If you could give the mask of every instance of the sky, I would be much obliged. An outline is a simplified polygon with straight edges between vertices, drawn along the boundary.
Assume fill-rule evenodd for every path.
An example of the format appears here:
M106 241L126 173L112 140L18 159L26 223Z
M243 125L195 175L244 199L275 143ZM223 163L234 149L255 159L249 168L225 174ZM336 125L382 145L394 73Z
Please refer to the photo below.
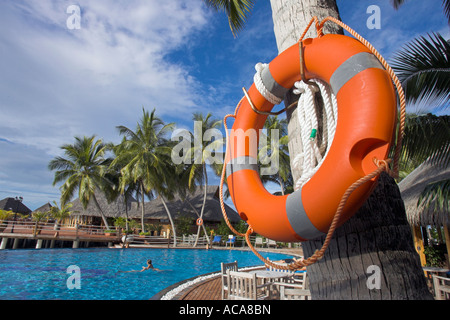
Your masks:
M96 136L108 142L118 143L121 139L116 127L122 125L134 129L144 107L148 112L156 108L156 114L167 123L174 122L180 128L193 129L192 113L212 113L217 120L232 112L242 95L242 87L248 87L252 84L257 62L268 63L277 56L270 3L266 0L257 0L245 29L235 38L230 31L225 14L215 12L206 7L202 0L119 0L75 1L55 0L1 0L0 5L0 198L23 196L25 205L33 210L60 197L58 186L52 186L54 174L47 167L50 160L62 154L61 145L73 142L75 136ZM404 45L415 37L434 31L442 34L447 40L450 36L449 28L439 0L424 1L410 0L396 12L388 0L337 0L342 20L357 31L374 45L388 61ZM368 29L367 21L374 13L366 11L371 4L380 7L380 29ZM210 175L210 184L218 184L219 179ZM79 20L73 7L80 9Z

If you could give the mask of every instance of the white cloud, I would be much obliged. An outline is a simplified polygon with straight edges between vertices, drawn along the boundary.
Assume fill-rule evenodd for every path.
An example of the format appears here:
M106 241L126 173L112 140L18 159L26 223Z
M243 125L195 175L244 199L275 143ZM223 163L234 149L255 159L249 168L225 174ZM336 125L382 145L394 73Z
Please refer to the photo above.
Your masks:
M119 1L78 1L81 11L81 30L68 30L66 22L70 15L65 10L74 2L49 0L45 1L1 1L0 6L0 108L2 116L0 127L0 138L14 143L8 144L2 140L0 147L4 155L1 164L2 171L1 196L19 195L31 197L32 189L51 195L55 191L51 184L53 174L46 169L51 158L61 153L60 146L72 142L74 136L95 134L108 141L119 139L115 126L124 125L133 128L144 107L150 110L157 107L159 117L170 115L174 118L190 118L201 90L197 79L190 76L187 65L166 58L170 52L189 42L192 37L207 28L209 14L201 1L172 0L168 1L147 0Z
M200 1L190 2L188 7L184 1L83 1L79 3L81 10L81 30L68 30L66 26L66 9L70 3L65 1L2 2L1 17L4 25L0 31L3 53L0 65L3 72L0 78L1 92L0 103L5 123L0 128L0 136L54 153L57 147L75 135L96 133L110 139L115 132L114 128L122 120L126 122L132 121L143 106L147 108L160 107L160 115L191 113L185 106L193 107L197 95L196 80L191 77L181 64L176 64L165 59L166 54L188 40L189 36L205 26L207 14ZM14 37L9 31L14 29Z

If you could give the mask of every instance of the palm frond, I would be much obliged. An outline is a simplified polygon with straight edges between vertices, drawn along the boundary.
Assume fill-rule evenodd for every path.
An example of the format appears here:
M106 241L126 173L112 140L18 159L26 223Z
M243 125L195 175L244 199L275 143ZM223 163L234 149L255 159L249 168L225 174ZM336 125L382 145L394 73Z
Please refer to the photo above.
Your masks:
M413 160L417 163L421 163L429 157L434 165L448 166L450 162L450 116L437 116L430 114L418 116L414 115L408 115L405 128L405 136L403 142L402 156L401 161L405 162Z
M418 206L422 205L426 208L431 207L429 206L434 206L434 210L440 211L449 212L450 194L450 180L441 180L428 185L421 194L418 201Z
M399 52L394 56L391 66L397 74L405 89L407 101L414 103L421 101L429 102L437 99L442 106L448 107L450 95L450 45L439 33L432 33L428 38L422 37L417 38L407 45Z
M204 0L207 6L212 8L217 11L224 11L228 18L230 28L234 36L243 29L248 18L252 8L255 0Z

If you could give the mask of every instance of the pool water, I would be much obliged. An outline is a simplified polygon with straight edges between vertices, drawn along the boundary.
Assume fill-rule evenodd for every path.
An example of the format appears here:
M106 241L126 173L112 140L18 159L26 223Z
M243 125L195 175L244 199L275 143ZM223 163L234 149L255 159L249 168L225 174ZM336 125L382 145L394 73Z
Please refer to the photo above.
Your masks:
M54 299L69 300L144 300L148 299L169 286L184 280L207 273L220 271L220 263L238 261L239 267L261 265L262 263L252 252L233 250L203 250L145 249L60 249L34 250L0 250L0 300L50 300ZM151 259L155 268L162 271L147 270L143 272L125 272L123 271L141 270L146 264L147 259ZM275 253L265 253L264 256L274 260L289 258L289 256ZM68 266L75 266L79 267L79 273L72 273ZM80 288L73 287L80 283Z

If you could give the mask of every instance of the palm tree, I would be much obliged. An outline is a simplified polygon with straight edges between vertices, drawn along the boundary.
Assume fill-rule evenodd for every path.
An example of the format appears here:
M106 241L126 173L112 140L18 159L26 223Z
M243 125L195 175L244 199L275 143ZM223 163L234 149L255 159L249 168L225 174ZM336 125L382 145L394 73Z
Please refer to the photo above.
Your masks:
M207 164L213 165L217 165L217 162L213 161L211 154L223 146L223 139L205 139L204 134L221 127L221 120L213 119L211 113L209 113L205 116L200 113L194 113L193 118L195 127L194 134L190 133L194 138L194 143L186 153L185 164L187 164L185 169L188 177L187 182L188 183L187 187L190 191L195 187L195 183L202 184L204 188L204 196L199 218L203 220L204 209L206 204L208 180L207 171ZM197 236L194 246L196 246L199 235L200 235L201 225L198 225Z
M143 115L134 132L125 126L117 126L120 133L124 138L117 150L116 158L112 161L111 165L115 166L122 163L121 176L119 184L119 189L121 193L125 192L127 186L136 184L139 189L139 193L141 197L141 223L142 231L145 232L144 218L145 210L145 203L144 198L145 194L150 199L154 197L159 188L159 184L162 178L166 175L165 169L169 162L171 151L166 135L173 129L173 123L166 124L159 118L155 114L155 108L150 114L143 109Z
M267 135L262 134L260 140L264 140L268 143L263 144L263 146L258 152L259 162L266 165L270 163L272 169L275 161L276 171L275 173L270 174L271 169L269 169L269 175L262 175L261 179L263 183L270 181L280 184L281 194L284 195L286 191L292 192L292 183L291 185L292 177L290 167L290 158L288 148L289 139L287 129L287 119L279 119L278 116L269 116L264 125L265 130L266 128ZM278 133L276 137L272 136L274 133Z
M92 199L100 213L105 227L109 229L107 220L97 200L95 193L99 191L104 192L109 197L112 189L111 182L106 175L108 167L111 161L111 158L104 158L109 147L103 143L101 139L96 140L95 136L89 137L75 137L75 144L66 144L61 147L64 151L66 158L58 157L50 161L48 168L51 170L56 170L53 186L60 182L64 182L60 188L61 192L61 202L62 206L66 205L73 197L78 189L78 197L85 210Z
M381 174L378 186L362 208L342 226L336 230L323 259L308 267L310 278L312 299L432 299L426 285L418 255L413 246L411 230L408 224L405 211L398 188L394 180L386 174ZM309 22L315 15L321 20L329 15L339 19L339 12L335 0L271 0L275 36L279 53L296 43ZM367 284L369 268L373 264L381 269L383 279L380 290L371 290ZM296 119L296 109L288 113L289 133L291 137L300 136L300 128ZM306 242L302 246L306 256L310 256L323 245L324 237ZM302 152L301 142L296 139L291 139L289 146L291 161ZM325 24L324 33L343 33L341 28L332 24ZM284 104L289 105L295 100L288 96ZM293 171L294 181L298 180L297 173ZM314 37L315 33L309 33L305 37ZM407 274L407 277L399 277L399 274ZM218 6L223 1L214 1Z
M70 210L73 204L71 203L61 203L61 206L58 205L56 201L53 201L54 205L51 208L48 213L48 215L55 219L55 223L54 230L59 230L60 224L62 221L70 216L72 212Z
M394 58L392 63L393 69L397 72L406 92L407 100L413 103L433 106L438 111L448 109L450 100L450 43L437 33L432 33L427 38L423 36L415 39L404 47ZM450 116L437 116L429 113L416 115L412 114L407 118L404 143L403 162L407 164L414 163L413 169L429 157L434 165L446 167L450 164ZM424 202L428 205L435 200L438 209L447 206L450 198L450 179L438 181L426 187L419 200L418 205ZM450 7L450 0L446 4Z
M48 219L49 213L49 212L34 211L31 215L33 221L35 221L35 225L34 227L33 234L34 238L36 236L38 232L39 226L40 221Z

